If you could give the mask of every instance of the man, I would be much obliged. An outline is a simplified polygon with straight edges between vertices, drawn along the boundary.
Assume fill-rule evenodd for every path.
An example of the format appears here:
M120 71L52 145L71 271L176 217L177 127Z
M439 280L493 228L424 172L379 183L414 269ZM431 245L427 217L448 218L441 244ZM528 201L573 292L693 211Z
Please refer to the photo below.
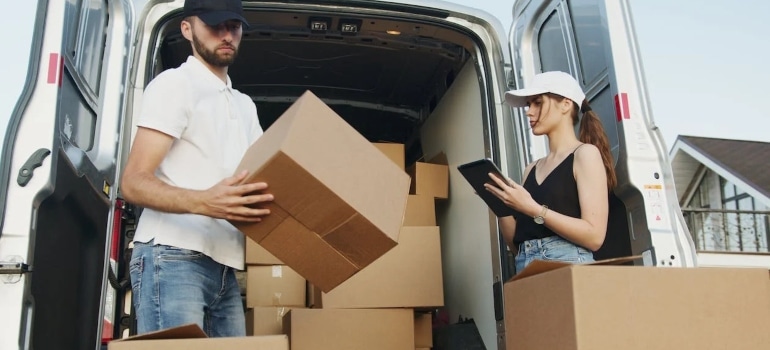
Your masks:
M234 273L234 269L244 269L244 235L225 220L257 222L270 212L259 205L273 199L265 183L239 184L247 173L233 174L246 150L262 133L253 100L233 88L227 73L238 52L245 20L240 0L186 0L181 25L182 35L191 42L193 54L180 67L160 73L145 89L135 139L122 177L121 190L126 200L144 208L135 235L130 271L138 334L195 322L211 337L245 335L244 314L240 292Z

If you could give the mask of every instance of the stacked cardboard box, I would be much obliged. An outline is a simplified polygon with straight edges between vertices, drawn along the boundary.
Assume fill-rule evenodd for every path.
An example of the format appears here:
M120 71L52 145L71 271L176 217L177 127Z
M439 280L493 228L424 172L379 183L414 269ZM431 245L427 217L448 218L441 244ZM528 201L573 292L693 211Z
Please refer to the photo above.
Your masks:
M444 302L440 238L440 228L436 225L435 202L436 198L446 198L448 190L448 166L439 164L417 163L409 168L415 169L412 173L412 192L409 196L397 246L330 292L323 292L309 283L308 304L312 309L304 312L312 312L334 314L346 309L348 313L360 313L389 312L396 310L409 310L412 316L408 322L412 329L410 333L413 340L412 349L428 349L432 347L432 315L423 311L443 306ZM407 169L404 165L404 147L400 144L374 144L402 169ZM432 172L423 172L430 168Z
M282 318L291 308L303 308L306 300L306 280L286 265L251 265L247 267L246 288L246 323L247 335L262 335L283 334L282 325Z
M282 318L291 308L304 307L305 291L306 280L253 240L247 237L246 242L245 261L247 268L245 285L247 310L245 315L247 335L274 335L283 334Z
M288 266L284 265L270 265L268 266L247 266L247 275L246 302L248 308L259 307L304 307L306 298L306 280Z

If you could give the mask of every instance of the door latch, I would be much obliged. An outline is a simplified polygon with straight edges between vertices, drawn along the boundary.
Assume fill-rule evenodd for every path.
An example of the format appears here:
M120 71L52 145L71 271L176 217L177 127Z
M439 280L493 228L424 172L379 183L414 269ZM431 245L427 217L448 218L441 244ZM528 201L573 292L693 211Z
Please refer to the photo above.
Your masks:
M19 171L17 179L18 184L23 187L27 185L31 179L33 175L34 169L41 166L43 161L51 152L49 149L41 148L34 152L23 165Z

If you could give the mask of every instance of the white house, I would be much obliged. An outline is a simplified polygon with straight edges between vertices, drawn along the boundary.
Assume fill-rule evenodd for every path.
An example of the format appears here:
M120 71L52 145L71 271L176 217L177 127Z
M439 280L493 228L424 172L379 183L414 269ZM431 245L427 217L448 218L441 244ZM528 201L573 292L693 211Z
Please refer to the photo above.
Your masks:
M762 142L687 136L679 135L673 146L670 155L679 202L696 246L700 266L747 266L770 267L770 164L770 143Z

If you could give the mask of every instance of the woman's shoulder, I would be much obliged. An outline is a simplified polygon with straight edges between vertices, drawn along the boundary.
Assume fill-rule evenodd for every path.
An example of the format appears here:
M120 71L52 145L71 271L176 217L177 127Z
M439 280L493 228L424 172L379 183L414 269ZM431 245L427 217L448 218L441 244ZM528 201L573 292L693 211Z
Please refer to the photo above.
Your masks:
M592 144L588 143L583 143L575 149L574 154L575 161L589 161L598 157L599 160L601 160L601 153L598 147Z
M586 143L577 148L573 153L574 157L573 162L573 167L575 170L580 169L601 168L603 169L604 165L601 153L598 148L598 147L590 143Z

